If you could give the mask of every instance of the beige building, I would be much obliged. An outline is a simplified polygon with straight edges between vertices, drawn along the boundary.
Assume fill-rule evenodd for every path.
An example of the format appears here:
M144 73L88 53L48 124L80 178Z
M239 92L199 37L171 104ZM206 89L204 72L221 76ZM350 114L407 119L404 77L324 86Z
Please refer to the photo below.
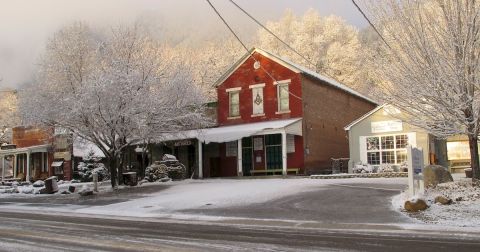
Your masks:
M421 129L406 123L396 118L401 111L389 105L383 105L376 108L353 122L344 128L348 134L350 159L349 166L349 172L352 172L352 168L357 164L368 164L374 167L378 167L383 164L390 164L398 169L407 159L407 145L423 149L425 164L438 164L444 166L448 166L447 159L447 154L446 141L437 138Z

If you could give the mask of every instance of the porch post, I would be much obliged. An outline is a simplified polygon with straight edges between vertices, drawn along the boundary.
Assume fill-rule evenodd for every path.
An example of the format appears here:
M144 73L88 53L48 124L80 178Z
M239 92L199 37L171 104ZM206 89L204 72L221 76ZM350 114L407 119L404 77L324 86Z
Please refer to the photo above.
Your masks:
M25 181L30 181L30 152L27 152L26 155L27 160L26 165L27 170L26 173Z
M5 160L5 156L1 156L2 160L2 181L4 180L5 174L6 163Z
M243 176L242 165L242 139L238 139L240 140L237 140L238 151L237 152L237 175L239 176Z
M282 138L282 173L285 177L287 174L287 142L286 133L284 130L281 134Z
M199 171L198 172L198 176L199 178L203 178L203 157L202 153L203 153L202 147L202 143L201 140L197 139L198 158L198 167Z
M14 170L13 173L13 177L16 178L17 176L17 165L18 167L17 160L17 154L14 154L13 169Z

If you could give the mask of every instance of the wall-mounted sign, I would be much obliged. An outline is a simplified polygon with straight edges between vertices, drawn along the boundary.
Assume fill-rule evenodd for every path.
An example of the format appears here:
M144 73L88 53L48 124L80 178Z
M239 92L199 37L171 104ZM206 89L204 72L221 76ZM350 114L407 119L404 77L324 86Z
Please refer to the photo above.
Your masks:
M254 142L254 151L261 150L263 150L263 138L255 137L253 138Z
M192 145L192 144L191 140L183 140L179 141L176 141L174 144L174 146L185 146Z
M381 133L388 132L401 131L403 130L403 126L402 121L398 120L390 120L392 121L387 121L371 122L371 132L374 133Z

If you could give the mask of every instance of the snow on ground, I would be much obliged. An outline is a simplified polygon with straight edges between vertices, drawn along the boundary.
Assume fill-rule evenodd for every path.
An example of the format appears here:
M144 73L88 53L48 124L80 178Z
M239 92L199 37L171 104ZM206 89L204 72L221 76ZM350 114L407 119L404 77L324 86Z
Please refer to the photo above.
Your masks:
M23 185L19 185L15 184L14 186L0 186L0 198L9 198L16 197L14 198L31 197L37 197L52 196L52 194L40 194L40 190L45 187L44 185L37 187L34 186L35 183L42 182L38 181L33 184ZM58 192L53 195L62 196L60 192L68 191L69 186L73 186L77 188L75 192L78 192L83 189L88 189L86 188L93 189L93 182L72 183L72 181L58 181ZM98 190L101 192L111 191L110 181L99 182ZM18 193L10 192L17 189Z
M403 209L404 202L409 199L407 193L403 193L392 198L392 206L398 211L401 211L408 216L422 222L430 224L436 224L444 226L461 227L480 227L480 186L472 186L471 179L466 179L460 175L455 174L454 177L455 181L438 185L436 188L427 189L423 195L417 196L424 199L429 203L429 208L423 212L413 213L406 213ZM452 205L443 205L434 203L435 197L441 195L445 196L453 200Z
M321 182L308 178L280 179L282 178L271 178L267 179L220 179L198 180L188 180L177 182L173 182L171 187L144 198L135 199L130 201L104 206L91 207L87 209L81 209L77 212L86 213L105 214L125 216L148 217L174 213L182 210L238 206L265 202L283 197L314 190L318 190L328 184L357 183L396 183L405 184L407 180L397 179L344 179L323 181Z
M371 186L377 184L399 184L406 185L406 178L365 178L318 180L307 178L292 178L288 179L278 178L268 178L266 179L223 179L189 180L166 182L171 186L160 191L124 202L101 206L75 206L73 201L72 205L54 206L54 211L73 211L80 214L100 214L138 217L173 216L181 210L238 206L265 202L283 197L314 190L320 190L328 184L363 184L367 183ZM0 208L22 208L22 204L17 205L4 205ZM108 190L108 185L99 187L104 190ZM49 208L43 205L36 208L42 209ZM9 193L2 196L15 196ZM152 183L146 183L141 186L147 186ZM90 187L92 183L84 183ZM66 189L68 184L62 184ZM30 204L28 208L34 207Z

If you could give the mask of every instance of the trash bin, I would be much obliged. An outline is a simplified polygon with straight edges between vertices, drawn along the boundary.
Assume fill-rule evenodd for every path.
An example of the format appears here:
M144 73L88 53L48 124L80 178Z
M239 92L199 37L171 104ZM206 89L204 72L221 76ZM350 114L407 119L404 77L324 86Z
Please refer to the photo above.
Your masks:
M137 176L136 172L125 172L127 173L123 173L123 178L125 186L126 185L132 186L136 186L137 184Z
M467 178L471 178L473 177L473 173L472 168L468 168L464 169L465 174Z
M52 194L58 191L58 189L57 178L54 176L45 180L45 190L47 194Z

